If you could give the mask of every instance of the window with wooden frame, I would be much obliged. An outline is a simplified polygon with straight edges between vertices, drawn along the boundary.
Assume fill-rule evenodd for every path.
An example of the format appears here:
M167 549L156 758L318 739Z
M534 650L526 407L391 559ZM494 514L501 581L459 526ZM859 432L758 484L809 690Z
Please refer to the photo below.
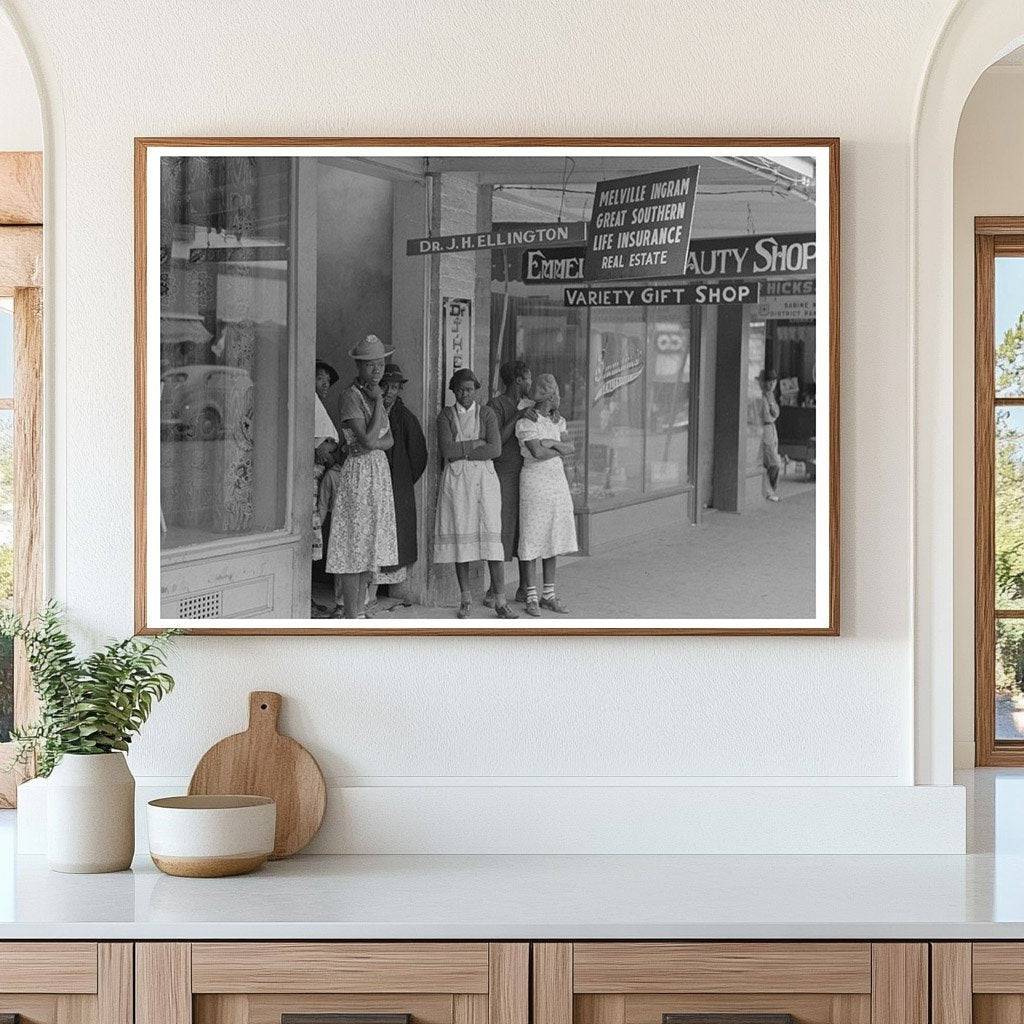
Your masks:
M41 153L0 153L0 605L13 608L24 617L38 611L42 595L41 512L42 330L42 161ZM15 805L17 784L30 772L26 767L13 768L14 747L9 741L11 727L30 721L36 712L24 652L0 640L0 807Z

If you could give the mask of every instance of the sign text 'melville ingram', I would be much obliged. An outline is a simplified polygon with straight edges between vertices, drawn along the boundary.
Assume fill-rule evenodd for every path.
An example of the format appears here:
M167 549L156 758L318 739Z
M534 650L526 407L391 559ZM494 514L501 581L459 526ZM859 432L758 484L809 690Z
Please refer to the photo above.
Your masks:
M496 229L490 231L412 239L407 241L407 254L424 256L505 247L521 247L583 241L586 235L586 226L582 221L557 224L535 224Z

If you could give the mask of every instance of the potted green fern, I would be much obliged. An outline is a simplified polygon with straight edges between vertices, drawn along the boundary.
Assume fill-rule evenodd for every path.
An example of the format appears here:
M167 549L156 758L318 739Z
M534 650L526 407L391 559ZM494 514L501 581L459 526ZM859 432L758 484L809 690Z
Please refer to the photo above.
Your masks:
M23 642L39 707L38 721L12 733L21 763L34 757L37 775L47 777L47 858L51 870L84 873L124 870L129 867L134 853L134 781L123 754L150 714L154 703L173 689L173 678L163 670L170 632L150 638L133 637L110 643L80 659L63 624L58 607L51 602L38 616L24 622L11 612L0 614L0 633Z

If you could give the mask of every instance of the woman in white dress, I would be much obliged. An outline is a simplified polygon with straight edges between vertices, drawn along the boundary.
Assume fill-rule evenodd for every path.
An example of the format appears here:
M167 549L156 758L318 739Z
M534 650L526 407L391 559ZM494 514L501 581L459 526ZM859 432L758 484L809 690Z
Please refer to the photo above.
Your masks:
M434 540L434 561L439 564L454 563L461 594L458 618L467 618L471 607L470 568L473 562L484 560L489 563L490 591L495 597L495 615L505 620L519 617L508 605L505 593L501 516L501 490L493 462L501 450L500 430L494 410L475 401L480 383L470 369L460 369L453 374L449 386L455 397L455 404L442 410L437 421L440 456L444 466L436 510Z
M366 588L371 574L381 567L396 564L398 559L396 524L390 469L385 453L394 444L379 382L384 372L386 356L391 354L377 336L370 335L348 353L356 361L357 378L342 396L339 417L348 454L337 478L325 566L327 572L340 575L344 618L365 618Z
M572 499L562 459L576 450L568 437L566 422L557 411L560 400L558 385L552 374L539 374L534 384L533 397L537 420L521 419L516 423L516 435L519 440L524 461L520 481L519 560L525 572L526 612L533 617L539 616L541 607L560 614L567 614L568 609L558 601L555 588L557 556L577 551L577 541ZM536 575L536 561L542 559L543 591L538 598Z

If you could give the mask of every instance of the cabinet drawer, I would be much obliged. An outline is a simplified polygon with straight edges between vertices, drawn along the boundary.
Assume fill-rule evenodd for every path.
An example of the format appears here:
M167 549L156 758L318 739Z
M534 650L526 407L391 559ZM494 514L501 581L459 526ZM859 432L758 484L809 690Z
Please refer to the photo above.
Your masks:
M0 942L0 993L50 993L93 994L97 992L98 969L98 951L96 943L82 942Z
M487 993L488 987L489 952L487 943L297 943L197 943L192 945L192 988L194 993L390 993Z
M133 974L132 945L127 943L56 942L0 942L0 1018L8 1015L17 1016L23 1024L132 1024Z
M525 943L445 942L203 942L199 943L141 943L136 946L137 1024L280 1024L284 1015L308 1016L311 1020L331 1014L408 1015L409 1024L529 1024L529 946Z
M928 949L923 943L803 942L591 942L583 943L538 943L533 946L533 994L534 1024L664 1024L670 1015L718 1015L718 1024L777 1024L788 1017L796 1024L928 1024ZM695 1020L685 1024L712 1024Z
M574 993L657 993L661 992L756 993L802 992L807 993L871 993L871 948L869 943L578 943L574 945Z

